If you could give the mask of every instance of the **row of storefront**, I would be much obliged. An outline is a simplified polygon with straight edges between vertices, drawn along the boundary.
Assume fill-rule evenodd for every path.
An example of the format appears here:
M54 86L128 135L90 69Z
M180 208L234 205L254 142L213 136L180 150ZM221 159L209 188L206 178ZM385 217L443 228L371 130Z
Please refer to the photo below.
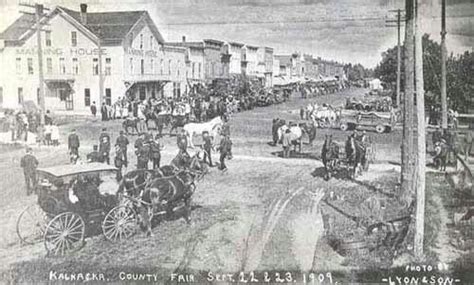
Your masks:
M209 83L216 79L229 78L235 74L244 74L249 77L260 80L264 86L271 87L273 76L279 73L280 66L275 60L273 48L252 46L239 43L207 39L197 42L188 42L185 38L180 42L165 42L149 14L145 11L89 13L85 4L81 4L78 11L58 6L41 17L41 23L44 28L41 34L41 57L39 56L36 34L34 29L35 15L24 14L0 34L0 61L2 68L0 75L0 108L20 108L27 100L38 104L40 90L39 83L40 57L44 78L45 105L47 109L62 111L87 112L91 104L112 104L124 96L134 99L143 100L147 98L180 97L191 92L196 85Z

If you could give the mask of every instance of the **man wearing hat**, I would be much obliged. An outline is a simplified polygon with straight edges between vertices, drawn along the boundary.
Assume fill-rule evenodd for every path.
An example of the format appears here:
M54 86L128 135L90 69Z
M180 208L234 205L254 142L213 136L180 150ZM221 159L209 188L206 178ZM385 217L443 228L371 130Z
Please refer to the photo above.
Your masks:
M221 140L220 145L218 149L220 152L220 162L219 169L223 171L227 171L227 167L225 164L225 160L227 157L231 158L232 156L232 141L231 141L229 136L227 135L225 135Z
M103 128L101 133L99 137L99 150L101 157L101 162L105 162L110 165L110 148L111 150L110 136L107 132L107 128Z
M25 180L25 184L27 189L27 195L30 195L34 190L36 186L36 169L39 163L38 162L36 158L32 153L32 149L28 147L26 150L26 155L24 155L21 159L20 166L23 168Z
M186 131L183 129L182 129L180 134L177 137L177 144L180 153L185 154L188 156L189 156L188 151L187 153L188 140L186 135Z
M204 141L203 148L205 152L204 155L204 162L208 161L210 167L214 166L213 165L212 163L212 159L211 150L213 149L212 138L209 134L209 132L208 131L204 131L202 134L203 140Z
M148 163L150 156L150 146L149 137L146 137L140 147L138 148L137 153L137 169L148 169Z
M116 140L115 146L118 146L123 157L124 163L126 165L128 164L127 149L129 142L129 141L125 134L123 130L121 130L119 135Z
M78 150L80 146L80 143L78 135L77 136L76 131L77 130L73 129L68 137L68 149L72 157L73 156L79 156L79 152Z
M152 161L153 165L153 169L157 169L160 168L161 153L162 148L161 144L159 140L160 138L159 134L158 133L155 137L155 140L151 139L149 140L150 148L150 160Z

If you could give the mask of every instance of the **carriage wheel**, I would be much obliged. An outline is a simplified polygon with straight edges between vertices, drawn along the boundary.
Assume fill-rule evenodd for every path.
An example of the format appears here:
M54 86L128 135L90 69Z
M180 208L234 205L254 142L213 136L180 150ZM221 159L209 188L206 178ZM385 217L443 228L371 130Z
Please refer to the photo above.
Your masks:
M42 210L38 204L34 204L29 206L22 212L18 218L17 222L16 227L17 234L22 244L32 244L39 240L43 237L45 229L48 219L47 215Z
M375 129L377 133L384 133L385 131L385 126L381 125L377 125Z
M107 214L102 223L102 228L104 236L110 241L114 242L121 241L127 239L135 234L136 230L137 222L136 213L131 207L127 206L119 206L114 208Z
M84 244L85 224L83 219L77 214L70 212L66 212L55 216L48 224L44 236L44 243L48 254L55 255L63 255L69 252L73 252L79 250Z

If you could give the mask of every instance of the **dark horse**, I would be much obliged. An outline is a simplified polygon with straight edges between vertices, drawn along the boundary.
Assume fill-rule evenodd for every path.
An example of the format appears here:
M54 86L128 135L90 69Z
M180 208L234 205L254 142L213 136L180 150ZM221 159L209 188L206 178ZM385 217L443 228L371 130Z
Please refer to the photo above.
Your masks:
M142 198L145 203L142 204L139 211L143 225L146 230L147 235L152 235L151 226L153 214L164 210L169 217L173 212L174 208L183 203L185 211L184 218L188 224L190 223L191 205L191 197L194 192L195 188L194 184L196 176L195 172L188 170L182 170L171 177L155 178L148 183L144 191Z
M181 128L188 123L188 118L187 120L186 116L180 115L172 115L169 120L169 124L171 125L169 133L170 137L172 134L173 130L177 130L180 126Z
M354 139L356 138L352 135L348 137L345 146L345 150L347 162L348 167L352 167L352 171L350 173L351 177L354 178L357 176L358 170L362 169L366 170L368 169L367 148L361 141Z
M324 167L326 172L325 179L328 180L331 178L332 174L336 169L337 166L339 162L339 147L337 143L332 141L332 135L327 136L326 134L324 143L322 149L321 155Z
M128 135L130 134L129 129L135 130L135 133L138 134L138 129L137 125L139 120L138 118L127 118L123 121L122 126L126 134Z

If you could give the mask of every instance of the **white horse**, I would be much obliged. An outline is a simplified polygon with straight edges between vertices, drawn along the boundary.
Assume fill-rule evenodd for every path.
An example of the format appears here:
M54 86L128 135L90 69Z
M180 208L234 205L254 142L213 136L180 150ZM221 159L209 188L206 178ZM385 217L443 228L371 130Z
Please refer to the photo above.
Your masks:
M291 141L294 146L296 153L296 146L299 146L299 152L301 152L302 142L301 137L302 139L303 134L303 130L298 126L293 126L289 127L286 125L284 125L279 128L277 132L279 141L282 141L283 135L289 128L290 132L290 137Z
M184 129L188 140L188 142L191 148L195 148L192 140L194 135L200 135L205 131L207 131L211 137L216 137L219 132L219 131L222 126L223 122L220 116L216 117L210 121L205 123L189 123L183 126L183 131Z

